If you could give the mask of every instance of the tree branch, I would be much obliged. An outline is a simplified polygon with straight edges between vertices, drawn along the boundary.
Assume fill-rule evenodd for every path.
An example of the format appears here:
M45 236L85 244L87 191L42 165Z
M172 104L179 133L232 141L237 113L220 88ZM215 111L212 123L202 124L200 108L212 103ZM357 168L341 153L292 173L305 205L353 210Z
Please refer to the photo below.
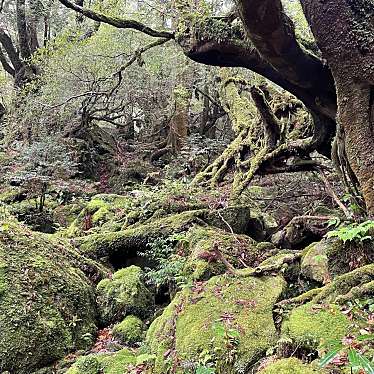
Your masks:
M1 26L0 28L0 43L3 47L8 56L9 59L12 64L15 71L16 72L20 70L23 66L23 63L19 57L18 53L10 37L4 30Z
M141 32L153 37L165 38L169 39L174 39L174 33L169 32L165 31L158 31L151 28L135 20L125 19L120 18L116 17L111 17L98 12L96 12L90 9L84 8L68 0L59 0L62 4L68 8L73 10L89 18L98 22L103 22L118 28L129 29L133 29Z
M265 59L287 79L297 85L306 89L318 89L322 94L319 99L323 101L327 93L329 97L329 91L335 91L332 75L328 67L323 65L318 58L301 47L297 41L292 20L285 14L281 0L238 0L238 6L242 21L249 37L256 48L264 59Z
M3 52L2 48L0 46L0 62L6 72L10 74L10 75L14 77L15 75L15 71L12 66L8 63L7 59Z
M280 137L280 126L277 119L269 106L262 93L257 87L253 86L250 91L252 98L261 117L265 132L267 144L270 149L274 149Z

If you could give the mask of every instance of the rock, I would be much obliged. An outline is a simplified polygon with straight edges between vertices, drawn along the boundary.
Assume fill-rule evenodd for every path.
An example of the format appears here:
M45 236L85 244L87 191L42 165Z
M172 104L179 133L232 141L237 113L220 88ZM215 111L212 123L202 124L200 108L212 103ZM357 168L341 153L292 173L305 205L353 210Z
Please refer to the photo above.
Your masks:
M85 265L87 261L65 242L59 241L41 233L35 233L14 221L0 223L0 354L1 370L20 374L29 373L37 369L48 365L75 349L85 349L89 347L96 333L95 319L96 315L94 290L90 281L80 268L94 266L93 263Z
M317 374L328 373L324 370L316 367L315 366L303 364L301 361L295 358L287 358L285 359L277 360L277 361L269 365L264 369L259 371L259 374Z
M144 325L142 321L137 317L129 315L123 321L113 327L113 336L123 344L133 345L133 344L141 342L143 340L144 330Z
M134 225L127 229L122 231L88 235L78 239L76 241L83 253L90 258L99 259L109 257L112 264L117 260L121 260L125 265L127 257L134 257L139 253L143 252L149 248L149 244L155 240L161 238L167 238L174 234L186 231L195 224L199 224L203 223L196 215L194 211L185 212L147 221L147 223Z
M293 347L304 348L310 350L316 349L322 345L336 340L340 340L352 332L351 325L351 321L343 314L338 306L334 304L330 304L320 305L312 303L308 303L297 307L290 312L288 319L283 322L282 327L282 336L291 339Z
M360 243L344 243L337 238L328 238L313 244L305 248L301 267L301 271L304 277L314 280L323 284L329 283L337 276L350 272L354 268L374 262L374 256L373 243L368 241L364 244Z
M132 314L144 318L149 315L153 308L154 304L154 300L153 296L146 286L143 279L143 271L138 267L133 265L115 272L112 277L101 280L97 286L97 302L100 321L102 325L106 326L114 322L118 322L126 316Z
M164 310L163 314L152 323L148 331L146 340L152 352L157 356L155 365L154 374L166 373L166 367L175 367L177 373L185 373L184 369L198 362L200 354L210 355L219 372L232 373L239 373L244 372L264 354L268 348L274 345L277 339L277 334L273 321L272 310L274 305L285 287L285 283L282 277L271 277L257 278L253 277L237 278L226 276L212 277L208 282L198 282L190 289L186 289L178 293L169 306Z
M326 246L324 242L317 242L319 243L314 243L307 247L305 250L301 265L301 273L305 278L313 280L322 284L330 283L332 277L330 273L328 264L329 260L326 254Z
M91 354L87 356L83 356L79 358L76 362L65 374L120 374L126 373L130 372L126 370L129 365L133 365L137 362L134 353L127 349L123 349L119 351L114 353Z
M228 271L227 267L222 261L220 256L224 257L230 265L237 269L243 268L244 266L255 267L263 260L271 256L275 249L271 243L259 243L247 236L241 235L234 235L226 231L211 227L195 226L188 231L186 238L189 246L188 250L189 254L183 270L184 275L195 281L200 280L207 280L215 275L220 275Z

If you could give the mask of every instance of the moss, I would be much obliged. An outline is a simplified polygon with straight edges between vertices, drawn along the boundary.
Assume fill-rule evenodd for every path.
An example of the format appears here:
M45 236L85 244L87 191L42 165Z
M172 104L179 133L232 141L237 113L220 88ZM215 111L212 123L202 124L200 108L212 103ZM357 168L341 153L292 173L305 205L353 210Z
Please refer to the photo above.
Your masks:
M274 255L266 259L258 266L258 270L261 270L262 273L269 273L278 271L283 274L287 281L292 281L298 278L300 273L300 266L299 261L300 253L296 251L286 250L278 250Z
M154 302L152 294L147 288L143 280L143 272L138 266L131 266L130 267L122 269L113 274L112 278L103 279L97 286L97 301L100 318L102 324L107 325L113 322L120 320L128 314L133 314L142 317L146 317L152 309Z
M99 224L100 222L104 222L108 220L111 215L111 214L110 210L106 207L102 207L96 211L92 216L92 222L95 226L95 224Z
M26 199L27 195L23 189L18 187L14 188L8 188L2 188L0 191L0 202L2 203L9 204Z
M199 284L191 290L187 289L178 293L172 302L165 310L162 315L153 322L148 331L146 340L150 347L151 351L157 355L154 373L167 373L167 366L173 363L178 366L178 373L183 373L183 365L189 362L196 362L201 352L205 351L216 352L221 349L217 364L222 366L225 373L231 373L242 370L246 370L249 364L257 361L276 340L276 332L272 317L272 309L283 289L285 284L281 277L269 277L261 279L250 277L244 279L225 276L218 276L210 279L207 283ZM226 328L232 328L240 332L235 370L232 363L225 366L224 360L230 352L223 337L217 333L214 327L218 323L226 323Z
M132 345L136 343L141 342L143 338L144 329L144 325L142 321L137 317L130 315L125 318L122 322L114 326L113 331L113 336L117 339L122 343Z
M186 184L166 182L163 186L156 188L141 187L141 190L134 190L123 195L107 194L102 194L96 195L88 202L84 206L76 219L65 233L66 236L71 237L81 236L97 232L105 233L110 231L114 228L118 232L118 224L124 229L132 225L142 223L152 218L161 218L171 214L181 213L185 211L208 208L208 198L213 199L216 195L210 192L207 197L207 192L196 188L192 189L187 187ZM92 227L87 229L86 225L88 216L91 222Z
M72 225L72 224L83 208L84 206L82 201L78 201L78 202L71 204L57 206L53 211L53 216L55 221L62 227L68 227Z
M312 303L308 303L292 310L288 318L282 325L282 333L292 339L296 346L315 349L324 343L328 343L334 340L340 340L351 332L351 323L345 315L340 311L339 307L333 304L323 306Z
M11 221L1 223L0 238L0 282L1 286L0 303L0 360L2 369L21 374L29 373L38 368L46 366L62 357L72 350L88 348L96 332L94 291L91 283L80 268L86 266L86 260L66 243L58 241L45 234L34 233L18 223Z
M329 302L342 304L350 300L358 299L367 296L371 296L374 290L372 286L374 279L374 263L369 265L363 266L355 270L337 277L329 284L322 288L320 293L313 299L314 302L319 303L324 303Z
M320 243L313 243L304 250L303 257L301 265L301 272L303 276L307 278L318 282L322 284L325 284L331 281L331 277L328 266L328 256L324 253L323 246L320 245Z
M258 373L265 374L311 374L326 373L326 371L317 368L310 365L303 364L301 361L295 358L289 358L285 359L281 359L269 365Z
M128 366L136 363L136 358L132 352L127 349L123 349L119 351L114 353L105 353L93 354L86 356L80 357L76 362L65 374L121 374L125 373Z
M110 256L114 254L124 256L133 255L140 251L145 250L148 244L158 238L162 237L166 238L176 233L187 231L194 223L201 223L200 219L196 217L197 213L194 211L189 211L178 214L172 215L158 219L151 220L144 224L135 225L128 229L116 232L89 235L76 240L82 252L93 258L100 258Z
M363 244L354 242L345 244L337 238L328 238L312 244L305 249L302 264L302 274L306 277L317 281L324 284L331 282L337 276L347 273L352 270L352 263L357 267L374 262L374 256L373 243L367 241Z
M187 232L186 239L189 244L189 255L183 271L185 276L193 280L206 280L215 275L219 275L224 273L228 270L220 258L218 258L216 250L235 268L239 269L245 266L257 266L262 260L271 255L268 246L259 246L255 240L243 235L235 235L219 229L209 227L195 226Z

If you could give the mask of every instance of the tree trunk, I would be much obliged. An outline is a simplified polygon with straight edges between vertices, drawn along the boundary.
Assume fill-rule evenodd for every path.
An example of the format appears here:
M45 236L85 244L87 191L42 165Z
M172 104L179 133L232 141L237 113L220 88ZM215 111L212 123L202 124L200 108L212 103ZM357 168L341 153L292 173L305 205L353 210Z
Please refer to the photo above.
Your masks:
M302 5L318 44L333 73L337 90L338 110L337 119L339 124L342 141L338 143L339 155L347 155L347 160L340 159L343 168L352 170L360 185L366 205L369 216L374 217L374 41L372 37L374 33L374 4L369 0L332 0L326 1L302 0Z
M189 91L183 86L179 85L174 90L175 107L175 111L170 121L170 127L167 142L167 146L171 149L172 153L177 154L179 153L185 142L187 137L188 125L189 110L191 95Z

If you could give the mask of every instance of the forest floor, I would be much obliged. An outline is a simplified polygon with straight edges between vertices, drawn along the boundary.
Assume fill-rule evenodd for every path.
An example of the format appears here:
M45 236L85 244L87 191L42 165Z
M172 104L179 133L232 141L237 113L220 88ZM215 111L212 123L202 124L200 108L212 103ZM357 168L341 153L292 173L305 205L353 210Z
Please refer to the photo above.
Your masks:
M321 179L312 172L299 177L285 175L258 179L239 199L231 200L228 185L213 190L190 186L182 180L150 179L134 183L115 193L99 184L84 183L81 189L64 195L55 191L48 191L41 210L39 194L32 196L21 186L7 186L1 190L0 259L0 373L17 373L119 374L126 373L268 373L349 373L353 355L358 369L371 374L373 316L374 256L370 222L329 232L344 219Z

